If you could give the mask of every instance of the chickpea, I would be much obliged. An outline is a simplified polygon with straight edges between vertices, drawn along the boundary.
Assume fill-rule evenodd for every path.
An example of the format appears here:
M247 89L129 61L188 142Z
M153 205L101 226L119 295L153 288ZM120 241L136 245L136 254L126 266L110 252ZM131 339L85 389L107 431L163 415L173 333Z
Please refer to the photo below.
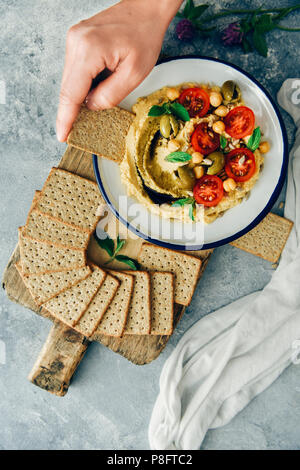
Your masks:
M200 179L204 174L204 168L201 166L197 166L193 169L194 173L196 179Z
M170 152L174 152L178 150L180 147L180 143L175 139L171 139L168 143L168 149Z
M210 95L210 103L213 107L217 107L216 108L220 106L223 100L221 93L213 91Z
M229 107L225 106L226 105L222 105L218 107L214 112L217 116L222 117L226 117L226 116L229 112L230 111Z
M212 127L215 133L216 132L218 134L222 134L225 130L225 125L223 121L218 121L214 123Z
M192 155L192 161L194 164L198 164L202 162L204 157L203 156L200 152L193 152Z
M225 117L228 113L229 111L227 107L223 105L219 106L215 111L215 114L220 117Z
M226 192L229 192L234 190L235 188L236 190L236 182L231 178L227 178L223 183L223 187Z
M263 141L265 142L261 142L259 146L259 151L263 154L268 153L270 150L270 145L268 141Z
M171 87L167 89L167 98L171 101L175 101L178 97L179 99L180 93L176 88L171 88Z

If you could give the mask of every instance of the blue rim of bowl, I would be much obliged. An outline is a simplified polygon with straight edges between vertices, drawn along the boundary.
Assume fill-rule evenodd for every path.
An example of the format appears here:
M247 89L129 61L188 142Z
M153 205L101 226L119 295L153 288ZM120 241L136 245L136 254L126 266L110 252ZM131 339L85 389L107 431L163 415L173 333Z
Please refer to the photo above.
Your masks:
M185 55L183 56L176 56L159 60L156 65L158 65L176 60L194 59L207 60L223 64L233 68L243 74L259 87L266 96L272 105L278 119L280 125L283 141L283 159L280 176L277 184L268 202L265 207L252 222L243 229L233 235L211 243L206 243L199 246L179 245L158 240L150 237L141 232L130 224L127 220L122 217L111 202L104 188L100 174L97 155L93 154L93 162L94 172L98 186L103 197L113 213L127 228L138 236L149 242L165 248L181 251L194 251L210 249L230 243L246 234L256 226L270 211L280 194L285 180L288 164L288 142L286 130L284 123L277 105L267 90L250 74L239 67L229 62L214 58L197 55Z

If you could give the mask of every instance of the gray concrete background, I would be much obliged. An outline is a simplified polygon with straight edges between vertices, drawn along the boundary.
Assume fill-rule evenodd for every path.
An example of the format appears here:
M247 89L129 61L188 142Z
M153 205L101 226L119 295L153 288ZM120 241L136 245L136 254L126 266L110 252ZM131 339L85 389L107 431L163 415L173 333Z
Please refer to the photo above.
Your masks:
M272 267L269 263L242 252L229 245L216 250L198 287L192 303L165 350L157 360L146 366L136 366L98 344L92 344L75 375L71 388L65 398L57 398L31 385L26 378L48 334L50 323L27 310L8 301L2 291L0 303L0 340L6 344L6 364L0 364L0 449L148 449L147 429L154 402L158 392L160 371L165 361L186 329L201 317L241 296L264 287L272 275ZM0 174L1 201L0 212L0 260L2 272L17 241L17 227L23 224L35 190L41 187L51 167L57 163L65 148L55 138L55 119L60 79L63 65L65 34L69 26L114 3L113 1L73 0L64 3L59 0L2 0L0 4L1 29L0 36L0 79L6 83L6 104L0 104L1 169ZM258 397L226 427L208 432L203 449L300 449L300 368L293 365L267 390ZM164 55L196 54L223 58L242 67L256 77L275 97L284 79L299 76L299 56L300 34L276 31L267 35L271 53L266 60L255 54L243 55L239 49L225 49L218 40L198 40L191 44L180 43L174 36L175 20L167 33L162 51ZM261 1L233 2L212 1L213 8L259 6ZM291 144L294 130L290 117L283 113ZM288 26L300 26L300 12L289 16ZM291 4L295 2L275 0L264 5ZM278 201L285 200L283 193Z

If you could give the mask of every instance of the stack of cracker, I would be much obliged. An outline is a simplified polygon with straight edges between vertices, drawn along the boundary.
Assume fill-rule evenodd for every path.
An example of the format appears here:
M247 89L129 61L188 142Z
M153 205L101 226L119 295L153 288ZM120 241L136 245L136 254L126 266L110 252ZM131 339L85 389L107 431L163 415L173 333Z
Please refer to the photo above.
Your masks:
M143 269L139 271L120 271L106 270L87 261L86 254L90 238L93 233L100 218L97 210L102 201L96 183L61 169L53 168L41 191L37 191L25 225L19 228L20 261L16 265L18 271L36 304L47 311L56 320L60 321L89 338L95 333L109 336L120 337L124 335L170 335L173 331L173 320L174 302L183 305L189 305L193 294L201 267L201 259L144 243L138 258Z
M99 267L87 262L86 252L90 237L95 229L99 219L97 210L102 201L95 183L61 169L53 168L41 192L37 192L27 219L26 225L19 230L20 261L16 266L25 284L37 305L47 310L55 319L63 322L88 337L94 333L111 303L117 291L124 282L119 280Z

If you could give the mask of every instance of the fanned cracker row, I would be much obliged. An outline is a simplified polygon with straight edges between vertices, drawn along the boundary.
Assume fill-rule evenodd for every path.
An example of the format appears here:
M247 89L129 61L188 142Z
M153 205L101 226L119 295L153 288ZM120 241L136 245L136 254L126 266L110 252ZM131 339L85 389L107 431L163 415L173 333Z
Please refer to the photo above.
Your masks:
M100 268L95 268L89 276L72 287L62 292L58 295L44 304L43 307L56 318L61 321L72 327L74 327L87 309L106 277L106 273Z
M151 334L156 335L171 335L173 331L174 294L174 276L172 273L156 272L151 272Z
M91 271L88 266L82 268L66 271L56 272L52 272L44 274L35 275L35 274L25 276L21 269L21 265L17 262L16 267L19 273L35 302L39 306L56 296L61 292L73 286L90 275Z
M89 337L93 334L110 304L120 284L118 280L109 274L107 274L104 281L100 287L98 291L86 310L83 315L78 322L74 327L78 331L85 336Z
M86 255L84 250L80 249L59 247L50 243L36 240L23 234L22 227L19 230L19 240L21 263L21 267L24 275L30 274L45 273L52 271L64 271L84 267L86 263Z
M132 113L117 107L111 109L96 111L89 110L86 106L83 105L68 137L68 144L75 147L90 153L107 158L117 162L121 162L123 158L125 150L125 138L127 134L134 117Z
M126 325L124 330L124 334L148 335L150 333L151 323L151 314L150 291L150 277L149 273L140 271L131 271L126 273L128 273L134 276L134 286L131 301L129 308Z
M198 279L201 266L201 260L193 256L177 252L171 250L146 243L144 243L138 256L138 260L143 268L149 271L159 271L170 272L175 275L175 288L174 299L176 303L187 306L190 304L196 285Z
M129 308L134 284L134 278L132 275L114 271L109 271L112 275L118 279L121 283L111 303L102 318L95 332L97 334L101 334L109 336L121 337L123 333L126 323Z
M68 247L87 249L90 235L87 231L78 228L78 227L66 224L63 222L53 218L52 217L37 210L32 210L29 214L23 232L24 234L33 238L50 242Z
M269 213L257 226L245 235L231 243L231 245L253 254L274 263L278 261L281 254L284 248L294 223L273 213Z
M53 168L50 173L45 183L39 198L38 199L35 208L42 212L47 214L68 224L74 225L89 232L94 231L99 219L98 211L99 205L103 204L103 200L100 194L96 183L64 170Z

